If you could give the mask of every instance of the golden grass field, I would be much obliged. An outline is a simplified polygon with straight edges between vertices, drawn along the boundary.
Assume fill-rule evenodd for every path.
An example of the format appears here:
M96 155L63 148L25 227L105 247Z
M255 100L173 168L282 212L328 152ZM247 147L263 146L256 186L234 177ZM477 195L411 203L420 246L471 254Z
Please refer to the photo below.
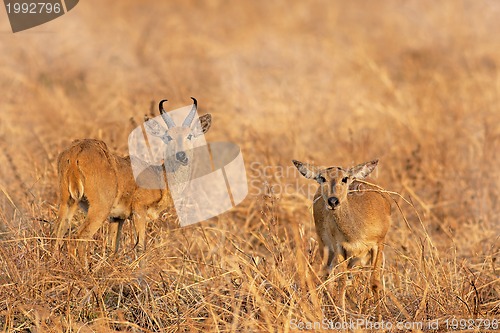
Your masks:
M492 1L298 1L260 1L239 3L227 1L131 1L107 2L86 0L60 18L30 30L12 35L5 11L0 11L0 332L291 332L317 322L314 331L326 331L325 323L338 324L344 319L377 322L366 272L357 272L345 308L341 308L335 285L342 272L337 270L325 283L318 279L321 263L310 209L316 185L301 177L291 163L292 158L323 165L350 166L379 157L376 182L394 193L393 223L386 240L383 276L385 287L381 307L386 332L406 331L411 323L415 331L453 331L453 319L471 319L478 331L494 331L493 322L500 319L500 51L500 5ZM57 214L57 155L76 138L102 138L112 151L126 156L128 133L164 98L169 98L168 110L191 104L190 95L198 98L200 115L209 112L213 115L212 129L205 135L209 141L231 141L241 146L247 169L250 194L238 207L208 221L179 229L173 209L149 225L144 268L139 266L134 250L134 226L127 220L120 254L112 257L105 249L107 222L98 233L89 255L89 271L70 256L54 256L50 246L50 231ZM352 331L375 331L377 327L355 326ZM75 230L84 217L81 213L74 220Z

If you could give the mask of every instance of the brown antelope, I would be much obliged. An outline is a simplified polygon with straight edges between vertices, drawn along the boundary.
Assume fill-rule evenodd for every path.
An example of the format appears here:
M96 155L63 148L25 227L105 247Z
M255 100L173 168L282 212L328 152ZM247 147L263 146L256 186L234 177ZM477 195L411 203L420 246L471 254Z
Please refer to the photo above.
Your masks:
M147 166L137 179L134 178L130 156L122 157L111 153L103 141L91 139L77 140L58 156L59 193L60 197L58 217L54 228L55 246L58 250L61 241L69 229L70 222L78 206L88 214L77 232L76 239L90 240L107 218L110 223L109 244L114 251L118 251L122 226L125 219L132 217L137 233L137 247L141 253L145 248L146 221L158 218L159 213L172 205L172 199L168 188L148 187L137 184L157 183L158 176L166 179L166 173L185 169L181 174L188 173L191 165L190 154L193 139L207 132L211 125L211 114L206 114L200 117L198 122L192 123L197 110L197 100L193 98L194 104L181 126L177 126L163 108L164 99L158 104L166 129L153 119L145 123L148 133L161 138L165 144L163 154L166 164L159 166ZM84 258L86 246L85 242L80 242L77 247L79 257Z
M326 248L328 255L324 269L327 278L333 267L347 260L349 271L357 262L365 266L369 259L372 266L371 285L372 289L377 296L381 287L380 276L384 243L383 243L391 223L391 206L389 198L385 195L368 186L364 190L352 191L360 185L356 180L361 180L368 176L377 166L378 160L363 163L346 170L340 167L320 168L294 160L292 161L302 175L306 178L316 180L320 185L314 197L313 210L314 222L319 239L320 247L322 251ZM352 280L349 272L348 284Z

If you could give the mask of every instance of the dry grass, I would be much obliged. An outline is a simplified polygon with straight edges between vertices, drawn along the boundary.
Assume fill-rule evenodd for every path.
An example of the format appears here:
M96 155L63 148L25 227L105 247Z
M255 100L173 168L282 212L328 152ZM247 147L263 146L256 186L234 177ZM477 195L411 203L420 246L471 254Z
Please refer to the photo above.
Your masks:
M494 2L456 1L299 2L273 1L239 4L226 1L151 2L125 1L105 3L87 0L61 18L26 33L2 33L0 68L1 107L0 137L0 330L7 332L43 332L260 331L287 332L296 328L292 323L373 317L375 305L363 272L358 272L345 309L340 308L335 286L339 273L323 284L317 279L320 263L310 208L314 186L297 175L290 161L294 158L319 164L347 166L379 157L377 180L385 189L397 192L416 207L417 212L401 198L395 197L408 222L395 207L385 253L383 320L390 323L439 321L443 332L446 317L499 319L500 313L500 202L500 154L500 43L495 32L500 31L500 6ZM96 237L87 272L71 258L52 254L49 245L50 229L57 210L55 158L74 139L88 137L103 139L115 151L125 155L131 116L137 124L150 109L150 101L168 97L171 109L190 103L189 96L197 96L201 113L212 112L214 119L209 141L233 141L242 147L252 194L237 208L209 221L180 229L171 211L149 226L145 265L140 269L133 250L133 225L126 223L123 254L112 258L105 253L106 225ZM0 30L9 31L4 12Z

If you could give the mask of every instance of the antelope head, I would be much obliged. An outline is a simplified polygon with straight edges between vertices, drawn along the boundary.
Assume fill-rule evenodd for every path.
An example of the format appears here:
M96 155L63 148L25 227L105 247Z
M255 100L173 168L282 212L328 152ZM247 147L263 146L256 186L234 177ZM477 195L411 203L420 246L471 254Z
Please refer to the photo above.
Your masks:
M211 125L211 114L206 114L199 117L199 121L193 122L197 111L197 100L192 97L193 105L190 111L180 126L176 125L173 120L164 109L163 105L166 99L160 101L159 108L161 116L167 128L159 124L156 120L152 119L145 123L148 133L161 139L165 144L165 149L163 153L163 157L167 166L171 169L175 170L180 166L184 166L188 165L192 152L194 139L200 136L208 131Z

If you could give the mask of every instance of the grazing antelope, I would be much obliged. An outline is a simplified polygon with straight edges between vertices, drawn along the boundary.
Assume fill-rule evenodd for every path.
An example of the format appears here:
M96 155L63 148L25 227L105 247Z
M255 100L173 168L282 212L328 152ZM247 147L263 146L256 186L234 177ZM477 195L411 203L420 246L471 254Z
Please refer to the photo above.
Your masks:
M380 273L382 262L382 253L384 245L384 240L391 223L391 206L389 198L384 194L375 191L368 185L368 190L357 192L351 190L359 186L357 179L365 179L376 167L378 160L363 163L346 170L340 167L320 168L294 160L292 161L302 175L307 178L316 180L320 185L314 197L313 210L314 221L319 240L321 251L326 247L328 255L325 267L325 277L327 277L334 266L347 260L349 270L357 263L364 265L370 260L373 270L371 277L371 288L377 296L380 289ZM349 282L352 277L349 273Z
M162 139L165 144L163 153L164 165L159 166L147 165L135 181L130 156L122 157L111 153L103 141L91 139L77 140L58 156L59 192L60 196L58 217L53 232L56 239L55 246L58 250L61 241L69 229L71 219L79 205L88 215L76 234L76 239L90 240L108 217L110 223L109 244L114 251L118 251L122 226L125 219L132 217L137 233L137 247L141 253L145 248L145 239L146 221L157 218L160 212L173 205L171 194L168 188L162 189L154 186L148 187L137 184L159 184L158 178L167 179L166 174L174 172L183 175L188 175L192 164L190 160L193 143L193 139L207 132L211 125L211 114L206 114L199 117L199 122L193 122L197 109L197 101L193 97L194 104L181 126L177 126L163 108L164 99L158 104L166 129L153 119L145 123L147 132ZM79 257L84 258L86 246L85 242L80 242L77 248Z

